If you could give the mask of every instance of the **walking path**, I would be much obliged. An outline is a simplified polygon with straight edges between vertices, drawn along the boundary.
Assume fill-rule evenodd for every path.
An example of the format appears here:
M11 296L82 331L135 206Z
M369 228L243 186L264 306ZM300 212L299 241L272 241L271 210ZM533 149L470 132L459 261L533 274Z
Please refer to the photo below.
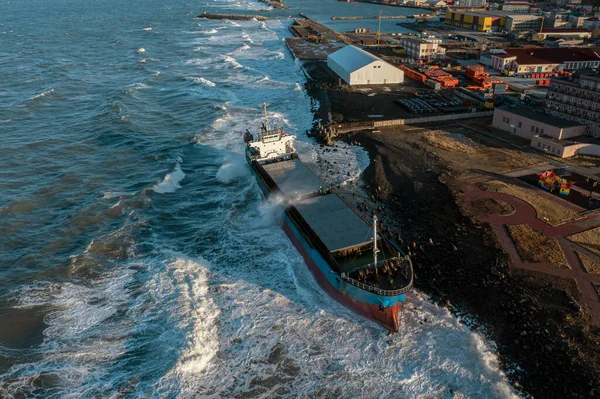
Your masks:
M484 191L470 182L463 197L466 210L472 210L472 202L478 199L491 198L510 204L516 211L510 215L493 215L477 216L478 220L489 223L493 226L498 240L511 259L513 267L575 280L581 295L581 300L590 310L593 324L600 325L600 297L593 284L600 285L600 275L588 274L576 253L577 251L595 261L600 263L600 256L570 241L566 237L600 226L600 216L595 213L589 213L579 219L569 221L560 225L554 226L538 218L535 208L525 201L507 194ZM526 224L547 236L557 240L570 269L558 268L551 267L545 264L524 262L520 257L513 241L507 232L505 225L518 225ZM547 198L557 202L558 198L546 196ZM571 207L575 205L568 203Z

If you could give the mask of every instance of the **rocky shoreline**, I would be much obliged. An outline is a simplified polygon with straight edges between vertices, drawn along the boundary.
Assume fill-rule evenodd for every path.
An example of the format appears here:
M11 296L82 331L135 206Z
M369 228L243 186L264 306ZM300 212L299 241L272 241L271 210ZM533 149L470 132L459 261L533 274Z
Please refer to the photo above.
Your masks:
M259 15L237 14L218 14L208 13L204 12L204 13L197 15L196 18L200 19L205 18L203 19L222 20L226 20L224 19L230 20L245 21L254 19L258 21L266 21L270 19L269 17Z
M496 343L503 368L513 386L525 396L539 398L600 398L600 332L586 325L578 308L562 298L557 298L551 282L541 276L513 272L510 267L510 259L498 244L492 228L465 214L461 206L461 187L456 183L455 171L414 133L386 130L379 132L360 132L345 136L344 140L368 150L372 162L363 175L369 201L354 206L365 215L376 212L388 234L400 237L413 259L416 277L415 286L459 316L468 313L478 321L468 326L475 331L484 332L488 339ZM327 109L326 92L320 85L307 82L307 91L319 104L315 109L315 118L326 122L332 111ZM332 140L326 129L315 123L313 135Z

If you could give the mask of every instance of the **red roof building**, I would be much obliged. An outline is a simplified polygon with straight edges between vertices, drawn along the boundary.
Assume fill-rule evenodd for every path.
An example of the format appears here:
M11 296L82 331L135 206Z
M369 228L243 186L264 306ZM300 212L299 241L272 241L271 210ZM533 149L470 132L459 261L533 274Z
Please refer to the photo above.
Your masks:
M508 48L504 49L506 54L493 54L491 57L491 67L501 71L506 69L513 70L517 73L543 73L552 72L558 70L575 70L585 68L597 69L600 64L600 48L571 48Z

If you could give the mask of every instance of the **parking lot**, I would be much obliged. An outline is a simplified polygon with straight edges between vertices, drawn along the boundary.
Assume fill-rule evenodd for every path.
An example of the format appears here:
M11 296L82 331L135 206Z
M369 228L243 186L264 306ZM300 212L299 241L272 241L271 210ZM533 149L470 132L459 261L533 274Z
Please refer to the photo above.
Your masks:
M446 97L434 91L423 91L415 93L416 98L407 98L397 99L395 102L411 112L417 114L441 112L456 112L468 109L463 106L462 100L453 97L451 98Z

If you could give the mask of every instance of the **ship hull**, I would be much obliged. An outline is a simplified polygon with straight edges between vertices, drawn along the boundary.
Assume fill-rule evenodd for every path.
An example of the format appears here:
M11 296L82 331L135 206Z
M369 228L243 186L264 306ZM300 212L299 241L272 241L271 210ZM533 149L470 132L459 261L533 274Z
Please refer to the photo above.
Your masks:
M399 328L399 312L404 301L404 295L384 296L364 290L345 281L332 268L314 247L307 242L299 227L295 225L284 211L281 222L282 228L303 258L312 275L319 285L329 296L349 309L362 316L379 324L392 332L397 332ZM265 196L269 197L270 191L262 181L258 173L250 166L257 179L258 184Z
M395 305L384 308L376 305L365 303L355 299L339 290L330 283L309 253L305 249L299 238L295 234L290 226L288 221L284 220L282 224L282 228L302 257L314 278L322 289L331 297L338 302L356 313L381 325L392 332L398 332L399 328L399 312L402 302L398 301Z

